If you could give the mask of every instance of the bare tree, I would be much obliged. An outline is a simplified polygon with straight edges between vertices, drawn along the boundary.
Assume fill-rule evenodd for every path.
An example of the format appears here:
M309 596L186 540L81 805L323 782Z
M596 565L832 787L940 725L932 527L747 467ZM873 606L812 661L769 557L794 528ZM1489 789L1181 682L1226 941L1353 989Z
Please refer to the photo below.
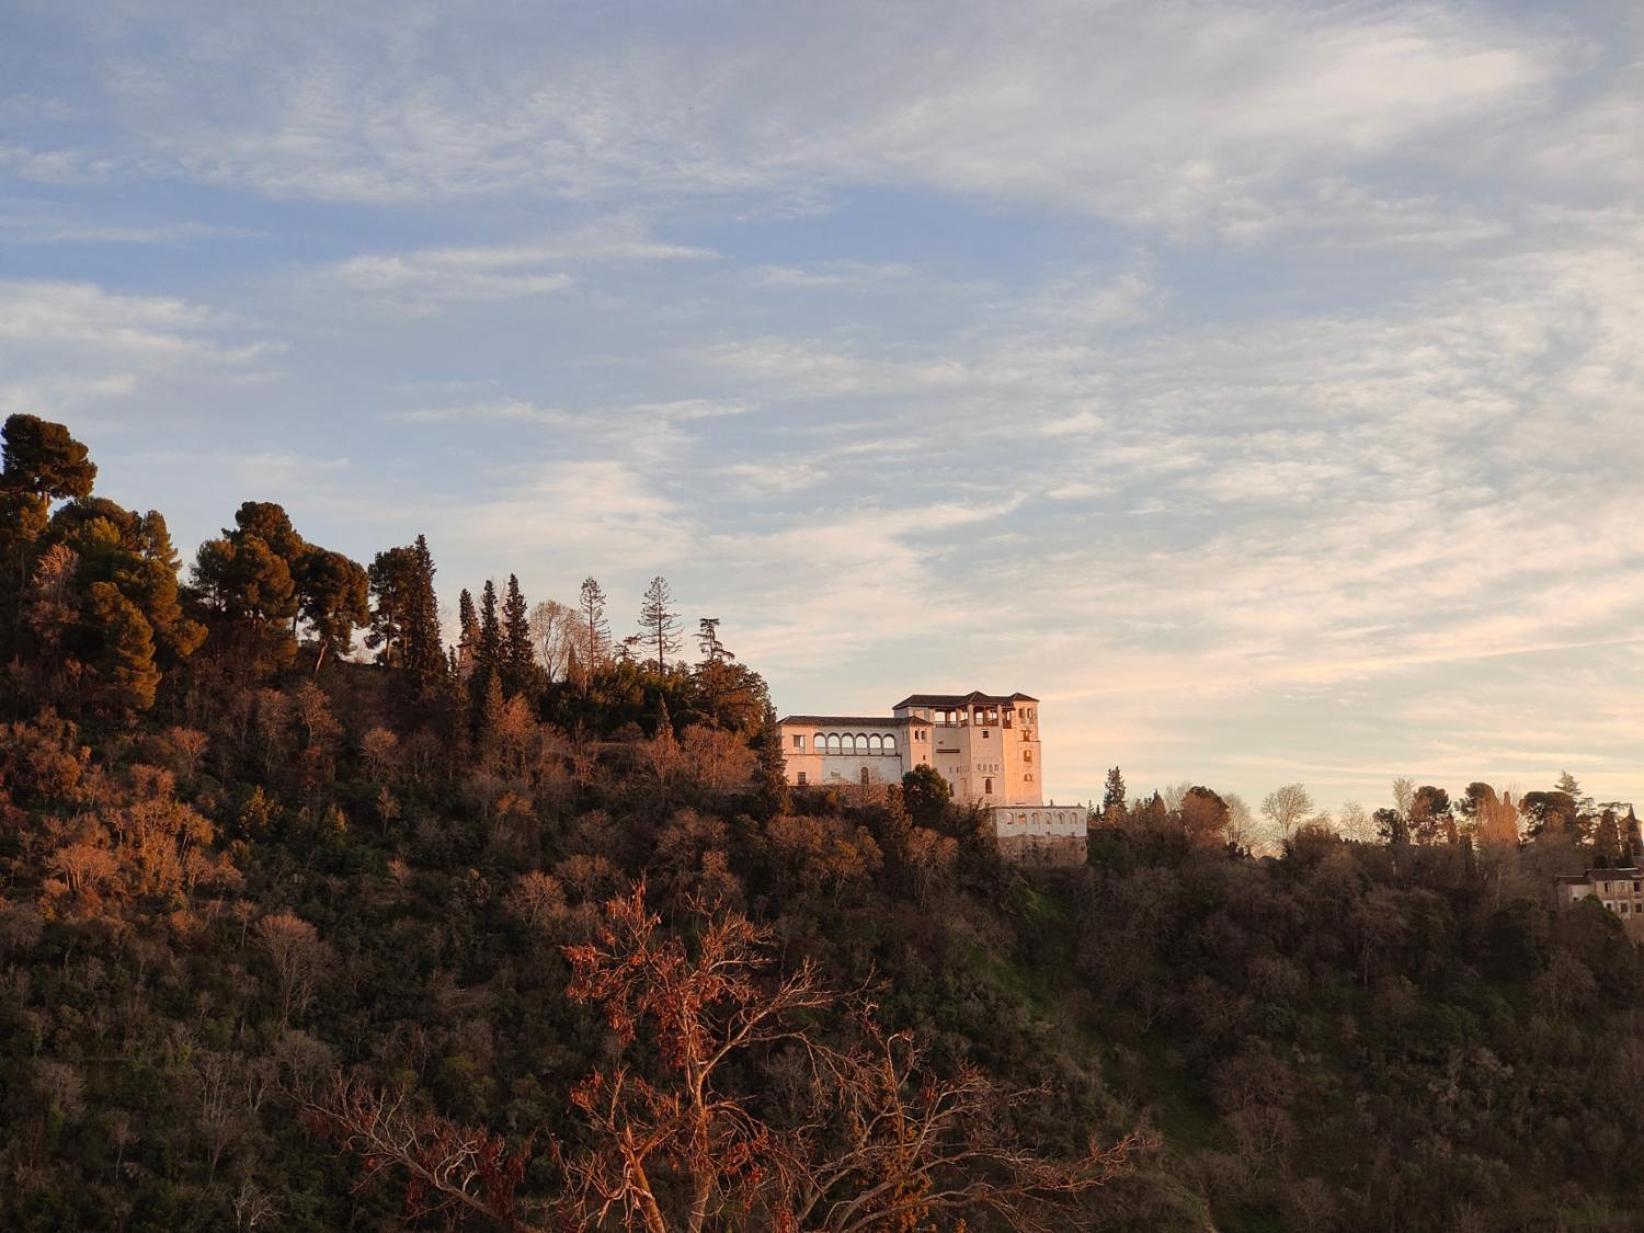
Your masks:
M550 682L564 678L572 649L577 648L579 656L587 663L592 657L586 650L587 636L577 612L554 599L535 604L530 613L529 624L535 653Z
M1366 843L1374 842L1377 836L1375 824L1369 813L1362 804L1356 801L1349 801L1342 804L1337 821L1337 828L1343 838L1353 842Z
M1228 841L1247 848L1257 839L1253 815L1248 803L1237 794L1229 793L1223 796L1228 812L1226 833Z
M1167 810L1172 813L1178 811L1187 795L1195 785L1192 780L1182 780L1166 786L1160 790L1159 794Z
M1281 839L1288 839L1298 824L1314 811L1314 803L1305 786L1298 782L1282 786L1266 796L1263 801L1260 812L1274 824Z
M1416 786L1413 780L1407 777L1397 777L1392 782L1391 789L1394 806L1401 818L1408 819L1414 803Z
M280 989L282 1023L288 1022L293 1013L302 1014L312 998L325 958L325 948L312 924L287 911L263 917L258 923L256 931L272 963Z
M562 1188L555 1198L526 1204L515 1193L526 1159L496 1136L414 1110L407 1098L345 1081L304 1105L312 1119L366 1159L368 1175L393 1165L408 1179L410 1211L460 1220L474 1214L503 1229L621 1229L629 1233L701 1233L705 1229L762 1228L799 1233L889 1233L989 1210L1008 1228L1035 1233L1069 1227L1069 1206L1122 1171L1142 1144L1134 1136L1107 1148L1092 1143L1072 1161L1047 1160L1013 1137L1011 1112L1046 1095L1042 1089L1004 1089L970 1066L944 1077L932 1072L912 1034L882 1032L866 1003L825 990L808 962L783 977L773 973L774 936L740 914L695 910L690 942L663 930L641 887L608 902L595 940L563 948L572 968L569 998L598 1005L624 1056L587 1076L571 1093L587 1129L579 1147L553 1147ZM772 1057L801 1076L787 1117L769 1112L770 1096L734 1076ZM830 1045L810 1025L812 1015L834 1007L858 1025L849 1045Z

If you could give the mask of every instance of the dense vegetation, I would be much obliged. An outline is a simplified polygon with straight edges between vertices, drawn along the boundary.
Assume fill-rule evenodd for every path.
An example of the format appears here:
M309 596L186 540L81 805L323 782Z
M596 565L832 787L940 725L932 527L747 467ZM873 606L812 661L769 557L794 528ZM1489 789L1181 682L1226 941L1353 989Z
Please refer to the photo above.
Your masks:
M0 478L0 1111L0 1227L9 1230L369 1230L414 1225L756 1229L1618 1229L1635 1227L1644 1149L1644 967L1618 922L1595 903L1552 913L1552 875L1629 856L1626 822L1566 784L1514 804L1485 787L1405 790L1352 840L1277 793L1268 811L1284 830L1272 855L1253 856L1226 801L1204 787L1131 802L1115 772L1083 868L1027 871L1002 864L986 836L927 779L872 793L787 792L764 684L701 622L698 660L685 664L666 582L652 582L634 639L612 639L603 591L590 578L575 605L527 604L515 580L460 597L455 647L444 647L429 546L420 538L361 565L304 540L278 505L249 502L198 553L185 585L163 520L92 496L96 469L64 427L14 415ZM757 1020L762 1026L704 1070L704 1044ZM648 1192L635 1185L634 1132L655 1133Z

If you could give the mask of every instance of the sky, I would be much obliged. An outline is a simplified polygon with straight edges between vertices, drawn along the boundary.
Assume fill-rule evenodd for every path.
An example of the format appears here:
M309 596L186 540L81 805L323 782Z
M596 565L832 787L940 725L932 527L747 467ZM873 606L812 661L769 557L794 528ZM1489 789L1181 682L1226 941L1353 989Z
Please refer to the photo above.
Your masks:
M1644 18L1637 3L1226 3L1209 0L803 3L220 3L0 0L0 408L64 421L92 448L103 496L164 512L186 554L250 498L281 501L305 537L360 558L427 533L443 600L513 570L529 598L573 601L583 576L600 578L624 633L651 575L667 576L686 618L718 616L725 643L766 676L782 712L873 714L913 691L1023 691L1042 699L1046 792L1061 801L1099 797L1106 768L1121 765L1133 793L1187 779L1258 801L1278 783L1305 782L1322 808L1387 804L1391 778L1536 790L1568 768L1599 799L1644 800Z

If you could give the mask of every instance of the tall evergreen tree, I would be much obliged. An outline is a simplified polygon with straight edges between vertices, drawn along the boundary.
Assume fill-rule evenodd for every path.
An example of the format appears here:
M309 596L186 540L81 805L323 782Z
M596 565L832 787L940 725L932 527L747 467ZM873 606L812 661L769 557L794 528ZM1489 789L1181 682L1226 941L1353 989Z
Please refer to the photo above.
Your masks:
M582 657L584 671L592 671L608 656L610 639L609 625L605 613L607 598L596 579L590 576L581 583L578 608L580 625L583 634Z
M479 632L475 650L475 676L481 678L496 674L500 670L502 657L502 636L495 585L489 578L483 587L480 605Z
M790 797L786 774L785 759L775 709L767 702L753 746L756 757L755 790L759 816L765 821L785 813L789 807Z
M406 611L405 648L405 666L419 695L428 698L434 697L446 675L447 663L443 649L437 600L433 581L436 570L425 537L419 534L413 546L413 568L410 581L411 587Z
M1127 791L1121 768L1115 766L1107 772L1102 805L1102 817L1110 822L1123 815L1126 807Z
M677 652L680 646L678 613L670 609L673 599L669 586L665 578L656 575L651 581L645 594L639 618L643 641L654 656L658 672L666 672L668 656Z
M458 619L459 630L455 664L464 678L472 672L479 636L479 620L472 595L466 587L459 594Z
M502 612L502 635L503 683L506 693L511 696L529 688L536 675L536 662L528 608L515 574L509 573Z

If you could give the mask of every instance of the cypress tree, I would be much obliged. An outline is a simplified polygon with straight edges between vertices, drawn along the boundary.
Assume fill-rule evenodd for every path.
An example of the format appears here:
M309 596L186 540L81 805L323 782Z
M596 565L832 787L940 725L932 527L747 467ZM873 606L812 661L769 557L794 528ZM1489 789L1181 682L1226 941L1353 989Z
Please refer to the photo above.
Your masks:
M483 587L480 607L479 630L474 659L474 674L480 677L497 672L500 666L502 649L496 590L493 582L488 579Z
M459 638L456 663L464 678L472 671L479 633L479 621L472 595L466 587L459 594Z
M527 604L519 586L517 576L511 573L508 578L506 593L502 613L502 640L503 684L510 697L528 688L534 678L536 665Z
M425 536L419 535L414 543L405 614L405 667L419 696L432 698L444 678L447 664L442 644L436 596L433 585L435 570Z
M755 784L758 814L765 821L787 812L790 798L780 731L775 710L768 702L753 745L756 756ZM897 808L901 809L901 800L899 792L896 798Z

